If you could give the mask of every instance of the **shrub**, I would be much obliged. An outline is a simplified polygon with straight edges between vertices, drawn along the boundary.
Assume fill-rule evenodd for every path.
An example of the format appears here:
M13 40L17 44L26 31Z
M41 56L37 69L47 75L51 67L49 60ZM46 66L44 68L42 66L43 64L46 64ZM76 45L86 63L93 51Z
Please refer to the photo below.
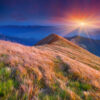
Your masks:
M40 99L38 100L72 100L70 94L67 92L59 88L59 90L54 92L53 94L48 94L40 93L38 98Z
M53 84L51 84L51 90L53 90L49 93L44 94L46 93L40 93L38 97L39 99L40 100L72 100L71 97L70 93L66 91L61 89L58 82L57 81Z
M5 54L1 54L0 56L3 57L7 57L9 55Z
M7 67L4 67L0 68L0 100L17 100L18 95L17 97L17 94L19 93L17 93L19 82L12 77L11 76L11 68ZM1 65L3 65L2 63Z
M85 91L91 90L92 88L93 87L89 84L85 83L80 83L80 89L81 89Z
M5 63L4 62L0 62L0 68L5 67Z
M83 92L85 91L89 91L92 90L92 86L91 85L87 83L83 83L79 81L72 81L72 80L68 82L67 86L71 88L71 90L78 94L81 98L84 98L85 97Z
M46 86L45 81L43 78L39 80L36 79L35 82L36 80L35 84L37 84L40 89L43 88L47 87Z

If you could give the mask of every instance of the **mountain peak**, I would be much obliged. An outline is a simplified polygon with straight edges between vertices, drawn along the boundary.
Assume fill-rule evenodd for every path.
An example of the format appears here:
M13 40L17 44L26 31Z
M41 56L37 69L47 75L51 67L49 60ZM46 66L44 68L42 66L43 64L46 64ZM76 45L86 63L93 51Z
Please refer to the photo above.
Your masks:
M36 45L39 45L50 44L57 41L57 40L64 39L64 38L58 35L53 33L54 34L51 34L45 38L39 41Z
M48 36L59 37L57 34L53 33Z
M56 34L52 34L50 35L45 38L41 40L36 44L37 46L40 45L50 44L62 46L71 46L77 48L78 48L80 47L75 44L71 42L63 37L60 36Z

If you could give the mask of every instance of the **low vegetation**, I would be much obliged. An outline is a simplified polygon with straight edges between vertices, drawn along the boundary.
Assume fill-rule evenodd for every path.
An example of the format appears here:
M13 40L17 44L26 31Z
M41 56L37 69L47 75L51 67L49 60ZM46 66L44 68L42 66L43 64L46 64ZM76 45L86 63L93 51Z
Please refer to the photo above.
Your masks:
M0 100L100 100L100 70L99 72L100 65L100 58L97 57L88 52L81 48L71 43L64 40L58 36L57 38L60 38L60 41L56 39L57 41L53 43L41 46L27 47L18 44L2 41L0 43ZM94 68L95 66L96 64L96 68Z

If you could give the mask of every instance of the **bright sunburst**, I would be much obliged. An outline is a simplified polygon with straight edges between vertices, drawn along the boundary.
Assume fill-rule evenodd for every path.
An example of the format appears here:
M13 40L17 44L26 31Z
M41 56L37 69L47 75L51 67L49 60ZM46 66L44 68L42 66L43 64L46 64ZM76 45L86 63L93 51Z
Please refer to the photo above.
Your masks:
M85 22L81 22L79 23L80 27L84 27L86 24Z
M72 32L76 30L78 30L79 35L80 34L84 32L84 33L88 35L91 31L94 31L99 29L100 31L100 22L99 18L94 17L90 16L84 17L85 16L78 17L80 16L75 16L68 18L66 21L67 25L66 23L66 34L70 34Z

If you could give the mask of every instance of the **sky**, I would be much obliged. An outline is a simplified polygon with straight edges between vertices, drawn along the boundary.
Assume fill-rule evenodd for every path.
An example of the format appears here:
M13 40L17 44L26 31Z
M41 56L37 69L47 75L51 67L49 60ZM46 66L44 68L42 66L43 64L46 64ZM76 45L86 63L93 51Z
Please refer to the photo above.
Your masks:
M77 17L84 16L94 16L99 17L100 13L100 0L0 0L0 25L58 25L65 24L67 19L71 16L79 16Z

